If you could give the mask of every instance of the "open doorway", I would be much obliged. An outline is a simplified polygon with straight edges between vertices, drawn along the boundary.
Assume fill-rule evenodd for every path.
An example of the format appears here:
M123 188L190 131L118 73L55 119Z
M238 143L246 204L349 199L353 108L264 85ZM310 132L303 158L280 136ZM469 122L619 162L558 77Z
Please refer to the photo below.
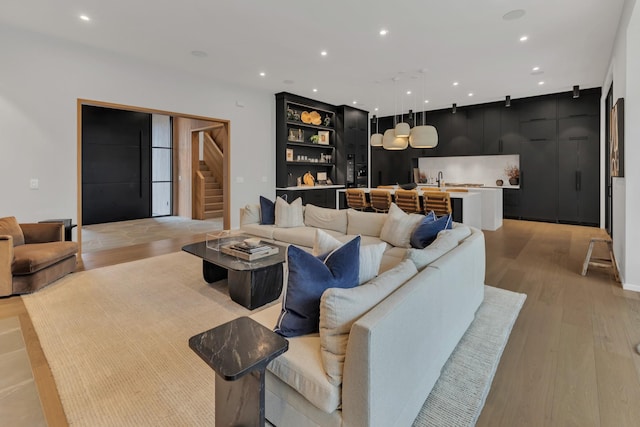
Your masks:
M160 223L162 230L157 235L158 239L185 232L200 233L208 229L230 227L229 203L229 170L230 156L229 121L145 108L78 99L78 227L77 238L82 252L82 225L101 223L120 221L130 227L141 223L140 229L132 232L122 232L130 236L134 234L139 238L133 243L150 238L148 219ZM193 201L193 179L198 168L193 156L192 142L192 131L204 128L217 130L216 138L220 154L216 168L219 175L215 202L218 225L202 224L192 220L195 216ZM92 132L87 132L87 118L91 119L91 111L105 110L115 117L130 117L129 124L101 128L94 132L95 142L85 144L84 139Z

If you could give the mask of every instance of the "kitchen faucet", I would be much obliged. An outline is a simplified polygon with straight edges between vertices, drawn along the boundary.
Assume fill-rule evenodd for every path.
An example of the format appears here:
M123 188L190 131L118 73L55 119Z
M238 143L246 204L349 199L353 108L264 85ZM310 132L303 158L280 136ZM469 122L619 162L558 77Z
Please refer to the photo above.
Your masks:
M436 181L438 185L438 187L442 187L443 183L443 172L441 171L439 171L437 175L437 177Z

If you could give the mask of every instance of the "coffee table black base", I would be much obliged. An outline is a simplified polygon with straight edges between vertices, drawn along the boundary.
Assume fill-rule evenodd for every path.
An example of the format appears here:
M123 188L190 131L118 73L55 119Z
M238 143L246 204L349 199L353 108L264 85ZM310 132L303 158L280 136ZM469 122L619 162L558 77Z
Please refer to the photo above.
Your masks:
M282 264L278 264L253 270L235 271L237 270L228 270L224 268L203 260L203 277L209 284L227 278L229 294L233 301L251 310L259 307L275 300L279 297L282 291L283 281L283 268Z

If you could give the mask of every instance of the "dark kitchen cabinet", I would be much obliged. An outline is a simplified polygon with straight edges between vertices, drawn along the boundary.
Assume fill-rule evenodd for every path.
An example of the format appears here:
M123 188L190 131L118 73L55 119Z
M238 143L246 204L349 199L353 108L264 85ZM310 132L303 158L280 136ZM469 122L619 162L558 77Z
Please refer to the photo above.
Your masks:
M363 110L344 105L338 107L337 123L336 128L337 132L338 152L337 172L339 181L346 183L347 187L367 187L367 182L369 155L368 147L369 143L368 120L368 112Z
M504 104L488 106L484 110L483 143L483 154L489 155L512 154L518 154L520 151L521 136L519 130L519 120L517 111L517 107L513 106L516 101L512 101L512 107L505 107Z
M541 97L519 103L519 118L521 122L548 120L555 120L557 117L557 105L556 96L548 96L544 97Z
M520 200L520 189L512 189L504 188L503 191L503 217L509 219L520 219L521 215Z
M520 176L521 218L526 219L548 221L557 221L557 141L555 135L545 138L541 136L543 131L534 131L535 139L524 139L521 145L520 162ZM542 129L548 127L543 124Z
M559 191L558 204L558 221L564 222L598 226L600 219L600 205L599 201L600 189L599 171L600 167L599 130L596 121L589 117L574 117L559 120L559 142L558 187Z

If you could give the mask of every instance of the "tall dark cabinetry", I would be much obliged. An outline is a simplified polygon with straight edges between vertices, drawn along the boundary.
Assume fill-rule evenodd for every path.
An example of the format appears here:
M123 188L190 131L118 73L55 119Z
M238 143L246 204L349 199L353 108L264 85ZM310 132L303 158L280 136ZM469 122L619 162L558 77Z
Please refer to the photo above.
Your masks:
M82 205L83 221L85 225L151 217L150 149L151 143L151 114L90 106L82 106Z
M338 181L345 184L348 187L367 187L368 165L368 112L348 106L338 106L337 123L336 129L337 131L338 160L337 164L338 170Z
M285 92L276 94L276 191L277 195L287 194L290 202L298 197L302 198L304 204L311 203L318 206L335 207L335 188L319 187L297 187L297 179L302 177L308 172L315 178L324 173L333 184L351 186L367 186L368 148L368 112L347 106L336 106ZM316 114L316 120L309 123L309 113Z

